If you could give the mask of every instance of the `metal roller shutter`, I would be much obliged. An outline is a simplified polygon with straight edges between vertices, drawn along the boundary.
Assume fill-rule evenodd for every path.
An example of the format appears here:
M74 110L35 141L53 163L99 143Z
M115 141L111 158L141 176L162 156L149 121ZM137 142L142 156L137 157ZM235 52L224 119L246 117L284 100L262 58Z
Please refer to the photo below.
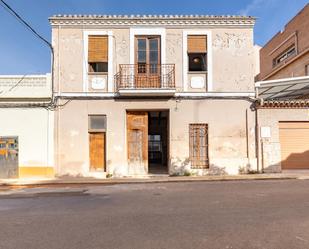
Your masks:
M281 165L282 169L309 169L309 122L279 122L279 132L281 148Z

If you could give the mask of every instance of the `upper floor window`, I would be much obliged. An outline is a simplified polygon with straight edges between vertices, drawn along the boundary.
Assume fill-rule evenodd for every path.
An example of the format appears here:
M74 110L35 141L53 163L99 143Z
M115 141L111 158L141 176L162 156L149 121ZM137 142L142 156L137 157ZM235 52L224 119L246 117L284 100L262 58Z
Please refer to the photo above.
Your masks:
M273 60L273 67L275 67L276 66L290 57L296 54L296 50L295 45L294 45L290 47L274 59Z
M108 38L107 36L97 35L89 35L88 40L88 68L89 72L101 73L108 72Z
M305 75L308 76L309 76L309 64L305 66Z
M137 66L138 73L158 73L158 69L159 65L161 62L160 53L161 55L160 48L160 36L136 36L136 59L138 67Z
M188 39L188 62L189 72L194 72L207 71L207 36L205 35L189 35L187 39Z

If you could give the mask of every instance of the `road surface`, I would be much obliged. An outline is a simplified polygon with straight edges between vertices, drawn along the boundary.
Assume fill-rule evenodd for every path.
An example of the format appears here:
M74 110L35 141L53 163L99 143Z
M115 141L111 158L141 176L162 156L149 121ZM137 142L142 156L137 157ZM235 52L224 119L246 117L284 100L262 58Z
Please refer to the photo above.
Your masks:
M309 248L309 180L273 180L259 181L236 181L146 184L124 184L108 186L79 186L69 187L24 189L8 191L0 191L0 249L59 249L101 249L105 248L114 249L145 249L149 248L158 249L164 248L215 249L249 249L253 248L274 249L302 249Z

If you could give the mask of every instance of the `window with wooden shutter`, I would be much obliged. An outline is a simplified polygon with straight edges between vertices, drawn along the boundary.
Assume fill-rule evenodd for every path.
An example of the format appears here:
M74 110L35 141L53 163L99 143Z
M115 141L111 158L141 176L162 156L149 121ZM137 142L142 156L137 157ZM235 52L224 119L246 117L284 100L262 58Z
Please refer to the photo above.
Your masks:
M189 35L188 38L188 53L206 53L207 51L207 36L205 35Z
M205 35L189 35L187 39L188 49L188 53L189 71L207 71L207 36Z
M97 35L90 35L88 38L88 58L89 72L107 72L108 70L108 38L107 36Z
M189 128L190 138L189 144L190 150L190 157L191 167L195 169L204 169L209 167L208 146L208 125L206 124L190 124Z

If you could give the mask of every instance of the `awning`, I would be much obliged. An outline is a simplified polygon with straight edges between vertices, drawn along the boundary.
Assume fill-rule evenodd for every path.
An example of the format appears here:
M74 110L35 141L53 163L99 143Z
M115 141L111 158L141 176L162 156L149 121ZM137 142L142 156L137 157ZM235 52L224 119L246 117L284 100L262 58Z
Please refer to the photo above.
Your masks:
M276 80L262 81L256 82L255 86L256 88L256 95L258 99L263 100L288 100L305 99L309 99L309 75L304 77L300 77L280 79Z

